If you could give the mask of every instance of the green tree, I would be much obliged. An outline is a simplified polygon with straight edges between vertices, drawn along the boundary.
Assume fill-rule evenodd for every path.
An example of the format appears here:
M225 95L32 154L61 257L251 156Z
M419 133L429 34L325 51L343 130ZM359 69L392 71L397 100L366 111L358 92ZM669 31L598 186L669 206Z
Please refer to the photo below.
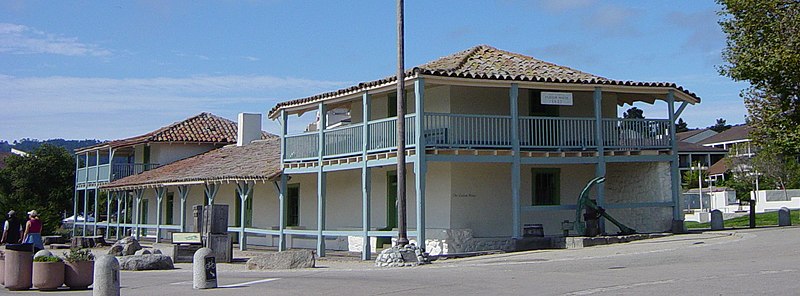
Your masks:
M703 170L697 170L697 169L685 171L683 175L682 186L686 190L694 188L699 188L699 183L702 178L702 186L705 188L710 186L707 181L708 177L707 167L704 167ZM701 167L700 163L699 162L692 164L692 167L695 168Z
M731 125L728 125L725 119L721 118L717 118L716 121L715 125L713 125L709 127L708 128L718 133L720 133L726 130L731 128Z
M784 153L793 154L800 152L800 115L800 1L794 0L716 0L723 7L719 13L721 18L719 23L727 37L727 45L723 52L723 58L726 63L719 68L720 73L738 81L748 81L752 87L742 92L757 141L761 146L774 145Z
M628 119L644 119L643 110L640 109L634 106L634 107L629 108L628 110L623 113L623 118Z
M46 144L39 147L28 156L22 156L12 155L5 159L6 165L0 172L0 209L5 212L11 209L21 213L31 210L36 210L39 214L44 226L43 231L50 234L60 226L62 213L71 208L74 189L74 160L65 149Z
M681 118L679 118L677 123L676 124L676 132L680 133L681 132L685 132L691 130L688 128L688 124Z

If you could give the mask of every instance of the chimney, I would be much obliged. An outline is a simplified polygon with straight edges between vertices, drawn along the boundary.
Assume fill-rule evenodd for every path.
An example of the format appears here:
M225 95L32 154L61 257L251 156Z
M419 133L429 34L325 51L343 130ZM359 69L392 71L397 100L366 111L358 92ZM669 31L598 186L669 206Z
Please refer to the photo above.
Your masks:
M262 135L261 126L261 114L253 113L238 113L238 120L237 146L243 146L255 140L260 140Z

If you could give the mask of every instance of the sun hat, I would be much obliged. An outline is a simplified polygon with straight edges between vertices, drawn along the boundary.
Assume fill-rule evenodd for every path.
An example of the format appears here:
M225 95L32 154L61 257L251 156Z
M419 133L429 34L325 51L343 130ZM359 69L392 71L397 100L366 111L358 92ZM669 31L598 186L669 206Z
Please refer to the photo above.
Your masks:
M11 210L6 214L10 215L14 215L15 213L15 211L13 210Z
M34 217L38 216L38 214L36 210L32 210L27 213L27 214Z

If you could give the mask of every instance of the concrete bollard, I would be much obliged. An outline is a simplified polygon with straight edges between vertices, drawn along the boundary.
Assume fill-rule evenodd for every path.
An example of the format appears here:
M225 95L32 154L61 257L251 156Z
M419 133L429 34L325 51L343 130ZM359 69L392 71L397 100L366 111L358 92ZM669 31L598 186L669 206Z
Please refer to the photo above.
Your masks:
M203 289L218 288L217 280L216 260L211 249L204 247L195 252L193 259L193 289Z
M10 249L10 245L6 245L4 273L4 284L7 289L12 290L29 290L32 286L32 278L33 258L32 249L29 251L22 249L30 249L30 246L26 247L22 244L19 250Z
M719 210L713 210L711 213L711 230L723 230L724 228L724 222L722 212Z
M103 255L95 260L94 272L93 293L94 296L120 296L120 266L116 257L112 255Z
M778 212L778 225L781 226L790 226L792 225L791 218L791 210L786 207L782 207Z

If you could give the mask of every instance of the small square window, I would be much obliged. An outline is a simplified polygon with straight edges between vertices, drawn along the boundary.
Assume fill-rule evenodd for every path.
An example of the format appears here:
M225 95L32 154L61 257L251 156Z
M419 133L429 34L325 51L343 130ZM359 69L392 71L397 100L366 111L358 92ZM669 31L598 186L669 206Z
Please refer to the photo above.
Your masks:
M560 169L554 168L543 169L541 168L532 169L532 205L536 206L547 205L560 205Z

